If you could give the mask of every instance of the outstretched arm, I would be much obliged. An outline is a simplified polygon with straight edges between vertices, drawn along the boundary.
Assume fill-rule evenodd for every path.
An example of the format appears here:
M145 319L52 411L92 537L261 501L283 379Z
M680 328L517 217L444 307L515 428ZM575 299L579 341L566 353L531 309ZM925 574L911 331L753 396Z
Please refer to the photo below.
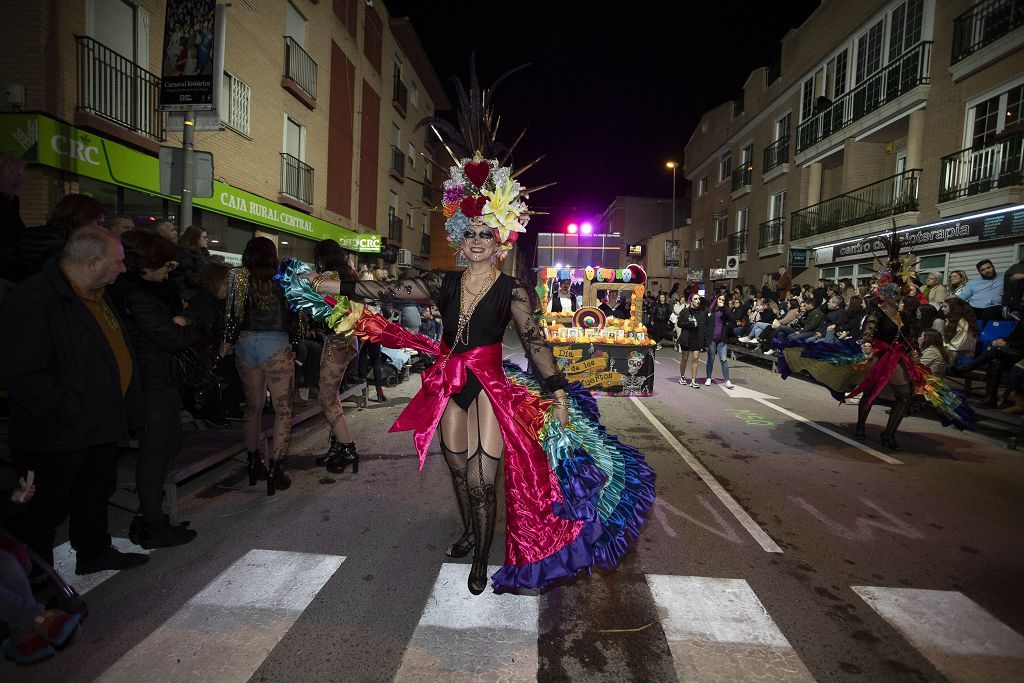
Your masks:
M389 283L370 281L347 281L320 279L315 276L302 276L313 283L317 292L343 295L367 303L388 306L396 306L402 303L413 303L426 304L435 303L440 299L441 284L447 271L433 270L421 276L404 279Z
M568 409L566 393L564 389L567 383L564 377L559 370L546 338L545 332L534 316L526 288L518 282L512 293L511 311L514 324L525 352L541 377L543 391L554 393L555 401L553 416L565 426L568 422Z

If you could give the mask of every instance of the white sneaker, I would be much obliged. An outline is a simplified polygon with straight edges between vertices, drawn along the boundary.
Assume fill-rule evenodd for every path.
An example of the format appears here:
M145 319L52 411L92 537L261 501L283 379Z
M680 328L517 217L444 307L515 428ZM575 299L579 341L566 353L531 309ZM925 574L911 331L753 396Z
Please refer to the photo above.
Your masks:
M690 387L695 388L700 388L700 386L695 379L692 379L690 383Z
M678 381L679 384L685 386L690 383L685 379L687 378L684 377L680 377Z
M746 343L750 341L750 338L747 336L742 336L736 340L740 343Z
M732 381L727 380L724 385L725 388L730 390L735 388L735 386L730 382Z
M711 377L707 378L704 384L706 385L704 386L712 386L713 383Z
M769 349L765 351L764 350L764 355L768 355L769 356L774 355L775 351L775 349Z

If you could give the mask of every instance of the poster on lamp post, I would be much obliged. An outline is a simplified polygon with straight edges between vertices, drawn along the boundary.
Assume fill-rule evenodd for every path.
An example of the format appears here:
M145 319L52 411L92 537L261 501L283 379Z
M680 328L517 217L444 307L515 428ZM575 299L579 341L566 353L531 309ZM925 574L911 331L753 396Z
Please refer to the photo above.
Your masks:
M674 268L679 267L679 240L665 240L664 253L664 266L667 268Z
M167 0L161 67L160 111L201 111L214 109L215 16L216 12L216 0Z

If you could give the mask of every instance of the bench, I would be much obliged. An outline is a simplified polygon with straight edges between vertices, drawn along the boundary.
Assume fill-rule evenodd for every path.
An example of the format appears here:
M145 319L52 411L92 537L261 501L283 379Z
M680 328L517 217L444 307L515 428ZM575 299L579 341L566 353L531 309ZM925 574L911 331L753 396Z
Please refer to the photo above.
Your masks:
M769 362L771 371L776 374L779 372L778 367L778 359L776 354L766 354L761 351L759 346L750 347L738 344L727 344L727 350L731 353L733 358L738 360L740 356L747 357Z
M178 486L197 476L246 452L244 441L236 442L215 451L184 463L170 472L164 486L165 496L168 507L171 524L177 524L179 520L178 499ZM354 399L358 410L366 408L368 397L368 384L364 381L345 386L339 393L341 400ZM321 414L322 410L318 400L311 405L293 415L292 426L293 430L299 425ZM263 452L269 452L268 448L273 434L273 424L271 419L270 425L262 429L259 436L260 446Z

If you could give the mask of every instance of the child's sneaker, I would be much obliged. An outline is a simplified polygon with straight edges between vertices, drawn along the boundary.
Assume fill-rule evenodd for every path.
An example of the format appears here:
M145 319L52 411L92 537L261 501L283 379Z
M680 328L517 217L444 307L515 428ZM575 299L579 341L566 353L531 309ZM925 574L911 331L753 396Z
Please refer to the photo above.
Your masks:
M77 631L81 618L80 614L72 614L58 610L45 610L36 616L33 630L40 636L58 648L62 647Z

